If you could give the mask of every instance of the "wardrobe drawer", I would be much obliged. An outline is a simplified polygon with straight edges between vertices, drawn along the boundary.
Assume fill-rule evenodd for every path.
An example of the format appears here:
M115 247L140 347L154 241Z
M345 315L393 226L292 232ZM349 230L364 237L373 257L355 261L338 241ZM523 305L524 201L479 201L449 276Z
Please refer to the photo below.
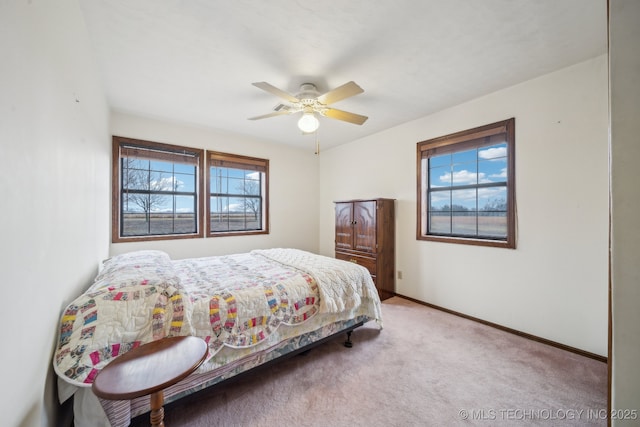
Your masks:
M376 276L376 259L374 258L365 257L346 253L336 252L335 254L335 258L355 263L364 267L367 268L372 276Z

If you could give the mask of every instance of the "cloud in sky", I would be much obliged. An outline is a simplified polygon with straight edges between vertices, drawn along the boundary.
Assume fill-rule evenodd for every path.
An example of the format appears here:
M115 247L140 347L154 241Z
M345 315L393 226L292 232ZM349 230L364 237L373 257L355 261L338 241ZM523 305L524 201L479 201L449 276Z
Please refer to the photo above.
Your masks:
M448 172L443 174L439 177L440 181L448 185L452 182L455 185L474 184L479 183L490 182L490 180L486 178L486 173L480 173L470 172L466 170L454 171L453 174Z
M478 155L481 159L495 159L502 158L507 156L507 146L503 147L492 147L487 149L479 150ZM504 159L499 159L502 160Z

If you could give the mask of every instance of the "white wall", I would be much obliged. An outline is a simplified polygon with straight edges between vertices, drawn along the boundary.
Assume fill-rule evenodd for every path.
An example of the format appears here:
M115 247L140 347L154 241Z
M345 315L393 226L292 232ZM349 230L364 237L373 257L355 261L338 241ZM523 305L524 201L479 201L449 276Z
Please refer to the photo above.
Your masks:
M160 121L114 112L112 116L111 130L113 135L135 138L269 159L269 171L270 233L263 235L171 240L152 242L123 243L111 244L111 255L138 249L154 248L166 251L174 259L219 255L243 252L258 248L281 247L293 247L314 252L318 252L318 158L308 147L294 148L280 144L267 143L253 138L229 134L204 128Z
M638 331L640 320L640 234L638 226L640 203L640 83L640 52L637 47L640 40L640 3L635 0L611 0L609 11L610 70L611 138L611 234L612 248L611 259L612 303L612 392L612 409L623 411L613 413L621 416L611 422L616 426L638 425L640 406L640 371L637 366L640 359L640 335ZM637 412L634 417L627 410Z
M607 57L603 56L518 85L322 153L320 168L320 253L333 254L334 234L333 201L351 198L387 197L396 199L396 269L403 272L403 280L396 280L397 293L600 355L607 355L608 214ZM516 172L518 247L514 250L423 241L416 241L416 142L506 119L516 117Z
M93 63L82 16L76 0L54 1L0 1L0 51L2 55L0 70L0 198L2 205L0 227L0 287L2 291L3 336L0 357L0 411L3 425L24 427L56 424L55 382L52 367L52 357L58 332L57 326L63 307L86 287L89 279L95 274L98 261L108 255L109 199L109 170L108 109Z

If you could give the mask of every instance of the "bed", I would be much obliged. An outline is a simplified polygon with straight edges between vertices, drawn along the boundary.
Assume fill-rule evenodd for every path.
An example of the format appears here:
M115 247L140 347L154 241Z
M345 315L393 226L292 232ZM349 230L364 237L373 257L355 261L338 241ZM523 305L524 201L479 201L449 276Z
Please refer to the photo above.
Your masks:
M275 360L305 349L339 333L348 332L373 319L382 328L380 300L369 272L363 266L295 249L277 248L232 255L173 260L165 252L154 250L137 251L115 256L105 261L91 286L64 309L61 318L53 363L58 379L58 393L61 404L73 396L74 426L128 426L131 419L149 411L149 397L125 401L110 401L99 399L91 392L91 384L100 369L117 356L145 343L168 336L193 335L204 339L208 347L207 359L196 372L164 392L166 404L173 401Z

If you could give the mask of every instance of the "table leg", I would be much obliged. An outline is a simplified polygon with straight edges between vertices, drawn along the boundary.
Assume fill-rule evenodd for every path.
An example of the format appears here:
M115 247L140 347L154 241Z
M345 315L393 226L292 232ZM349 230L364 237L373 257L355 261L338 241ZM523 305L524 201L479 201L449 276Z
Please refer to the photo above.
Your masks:
M164 417L164 411L163 406L164 400L163 391L161 390L151 394L150 399L150 407L151 405L150 417L151 427L166 427L163 421Z

